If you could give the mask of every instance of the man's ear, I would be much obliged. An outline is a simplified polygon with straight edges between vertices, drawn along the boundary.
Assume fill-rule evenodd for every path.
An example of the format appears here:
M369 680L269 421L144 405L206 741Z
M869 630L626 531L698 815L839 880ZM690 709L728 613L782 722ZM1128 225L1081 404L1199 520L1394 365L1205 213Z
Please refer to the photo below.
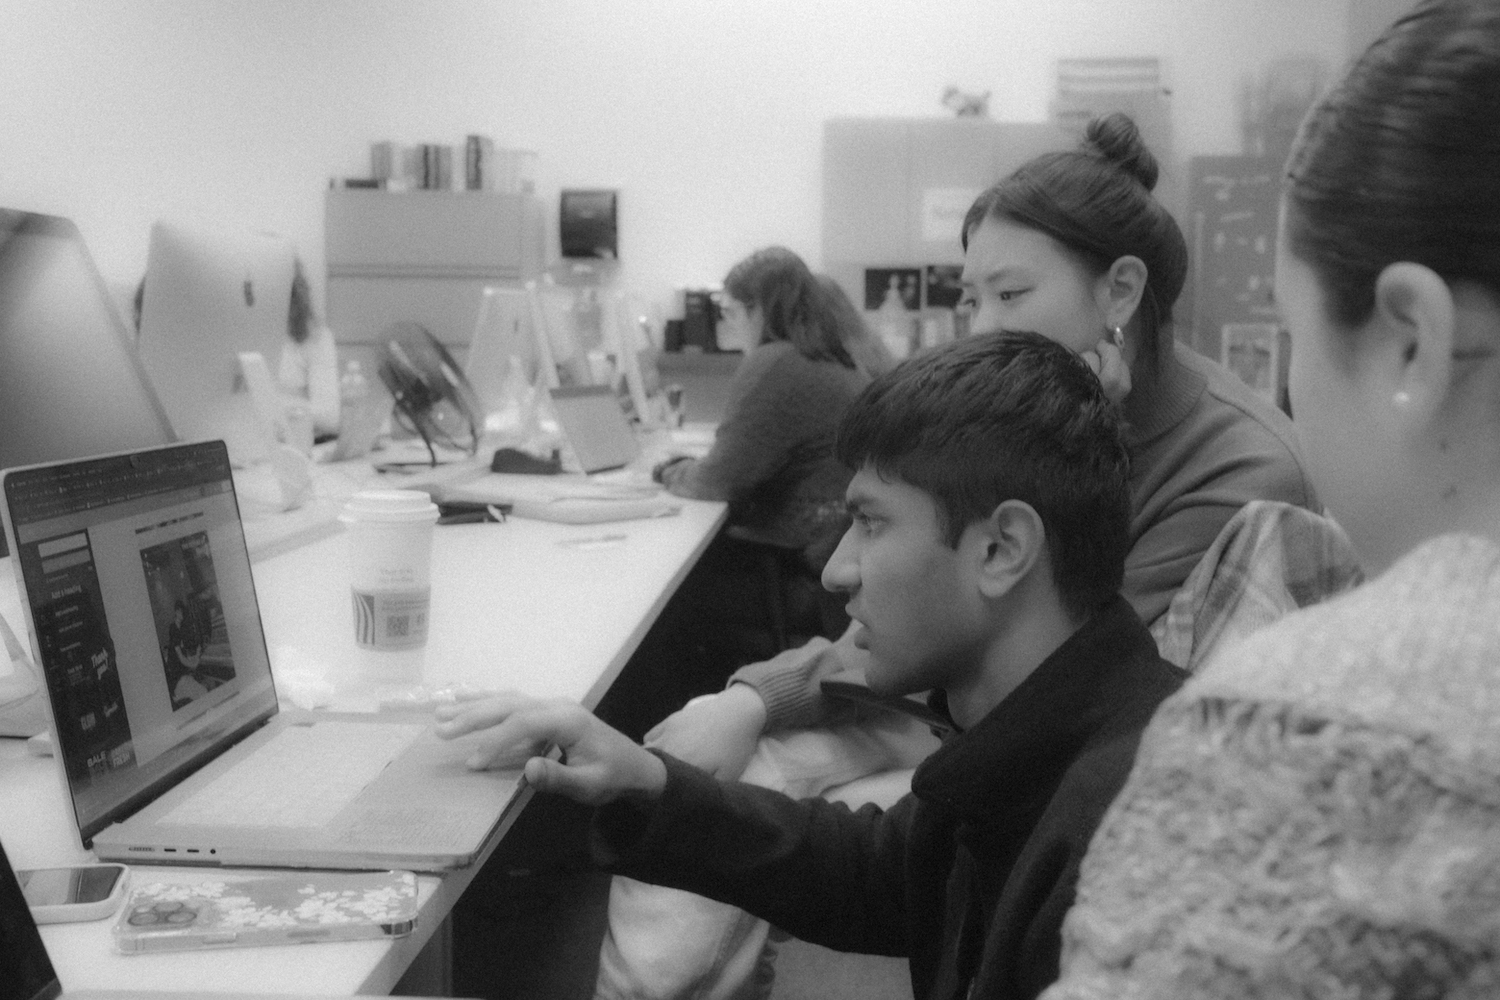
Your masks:
M1095 284L1095 297L1104 319L1105 328L1111 330L1117 327L1125 327L1135 315L1145 292L1148 276L1147 268L1140 258L1127 254L1117 259Z
M1420 433L1433 421L1447 398L1451 383L1456 330L1456 310L1452 292L1445 280L1424 265L1402 262L1386 266L1377 279L1374 292L1375 306L1373 318L1360 333L1371 340L1374 350L1366 355L1364 374L1370 379L1370 388L1389 408L1395 428L1405 433Z
M1027 503L1017 500L1007 500L998 505L989 517L971 526L970 531L975 533L974 542L983 547L977 552L978 581L981 592L987 598L999 598L1009 593L1030 574L1041 558L1045 544L1045 529L1037 512Z

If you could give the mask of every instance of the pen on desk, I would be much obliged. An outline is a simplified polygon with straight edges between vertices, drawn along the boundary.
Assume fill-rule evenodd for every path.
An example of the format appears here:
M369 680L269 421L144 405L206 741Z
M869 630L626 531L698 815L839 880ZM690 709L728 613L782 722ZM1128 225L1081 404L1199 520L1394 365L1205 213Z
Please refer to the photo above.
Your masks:
M606 535L572 538L560 540L557 544L562 547L586 549L621 544L627 540L627 536L623 534L606 534Z

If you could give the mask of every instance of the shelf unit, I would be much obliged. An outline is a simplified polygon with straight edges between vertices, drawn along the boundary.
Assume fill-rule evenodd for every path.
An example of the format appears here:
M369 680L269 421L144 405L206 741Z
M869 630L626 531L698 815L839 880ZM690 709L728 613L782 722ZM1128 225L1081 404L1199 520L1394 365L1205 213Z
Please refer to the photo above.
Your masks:
M325 242L328 322L344 355L371 352L382 329L397 321L414 321L424 326L449 348L465 349L472 338L485 286L519 287L542 274L544 251L543 209L536 196L479 191L423 191L395 192L331 189L325 193Z

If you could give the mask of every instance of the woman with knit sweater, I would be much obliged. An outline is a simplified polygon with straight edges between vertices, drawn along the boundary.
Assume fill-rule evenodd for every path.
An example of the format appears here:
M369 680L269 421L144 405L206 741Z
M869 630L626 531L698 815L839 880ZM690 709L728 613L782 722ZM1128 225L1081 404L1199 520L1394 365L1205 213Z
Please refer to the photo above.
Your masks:
M1458 1000L1500 996L1500 537L1500 166L1500 7L1491 0L1424 0L1376 41L1309 115L1287 166L1275 290L1293 344L1289 387L1298 429L1318 491L1357 549L1370 580L1351 593L1282 619L1221 653L1160 709L1143 738L1133 773L1092 841L1064 933L1062 978L1045 1000L1443 997Z

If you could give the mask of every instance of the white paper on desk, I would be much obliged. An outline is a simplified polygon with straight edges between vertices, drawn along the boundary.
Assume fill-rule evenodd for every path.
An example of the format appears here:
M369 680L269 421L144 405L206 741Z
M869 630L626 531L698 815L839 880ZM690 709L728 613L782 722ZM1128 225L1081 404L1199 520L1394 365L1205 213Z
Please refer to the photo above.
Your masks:
M681 509L681 504L654 485L649 487L620 483L603 483L580 476L533 476L503 473L489 473L474 479L442 486L437 493L439 500L511 505L513 516L565 523L597 523L676 515Z
M693 457L702 457L708 454L715 442L717 425L701 423L688 425L669 431L667 437L668 446L675 453L687 454Z

